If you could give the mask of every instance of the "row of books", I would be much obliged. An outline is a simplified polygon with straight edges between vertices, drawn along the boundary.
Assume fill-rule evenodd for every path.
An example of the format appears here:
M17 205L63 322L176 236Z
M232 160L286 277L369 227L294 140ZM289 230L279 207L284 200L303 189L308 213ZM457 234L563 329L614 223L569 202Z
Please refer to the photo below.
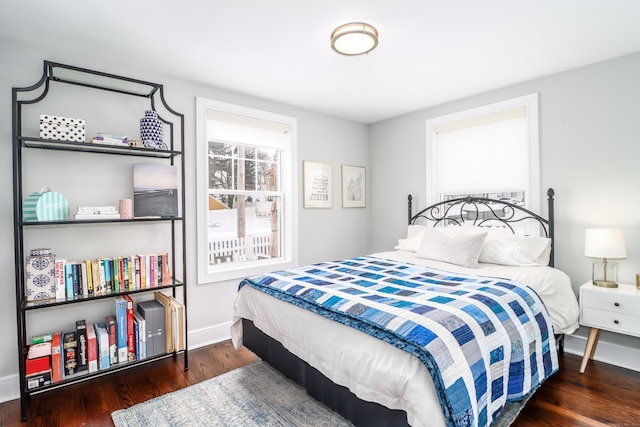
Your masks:
M68 261L64 258L55 259L55 275L56 299L73 299L79 297L89 297L142 289L149 289L170 284L171 280L168 253L154 253L79 261Z
M156 291L153 299L136 304L129 295L115 296L115 314L106 316L102 322L88 323L84 320L77 320L74 331L49 333L32 337L32 342L27 352L26 369L26 379L27 389L32 389L57 383L81 375L107 369L113 366L141 360L170 352L184 350L184 306L173 297Z

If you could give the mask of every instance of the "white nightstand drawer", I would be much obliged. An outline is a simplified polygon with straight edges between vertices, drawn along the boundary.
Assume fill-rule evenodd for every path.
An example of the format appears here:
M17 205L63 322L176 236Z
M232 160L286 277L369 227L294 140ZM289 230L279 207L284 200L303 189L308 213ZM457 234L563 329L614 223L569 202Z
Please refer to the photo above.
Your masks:
M581 323L587 326L593 327L635 336L640 336L640 317L633 315L602 310L587 307L583 307L581 314Z
M597 288L592 286L582 290L581 295L581 306L595 308L615 312L638 316L640 321L640 292L636 293L635 288L623 285L615 290L601 288Z

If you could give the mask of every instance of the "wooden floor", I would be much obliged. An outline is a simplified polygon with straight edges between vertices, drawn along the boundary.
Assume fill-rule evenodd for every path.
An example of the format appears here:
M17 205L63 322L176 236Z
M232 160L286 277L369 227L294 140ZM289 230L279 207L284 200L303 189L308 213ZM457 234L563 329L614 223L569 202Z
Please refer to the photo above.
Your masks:
M230 341L189 351L189 371L183 371L182 357L178 357L177 362L171 358L119 373L31 397L27 421L20 423L20 407L18 399L0 404L0 426L48 426L113 426L110 415L114 411L199 382L258 360L248 349L234 350ZM531 399L515 423L515 427L552 426L556 427L585 426L614 426L621 427L640 426L640 373L597 362L590 362L584 375L579 374L580 357L566 354L561 359L561 370L546 382Z

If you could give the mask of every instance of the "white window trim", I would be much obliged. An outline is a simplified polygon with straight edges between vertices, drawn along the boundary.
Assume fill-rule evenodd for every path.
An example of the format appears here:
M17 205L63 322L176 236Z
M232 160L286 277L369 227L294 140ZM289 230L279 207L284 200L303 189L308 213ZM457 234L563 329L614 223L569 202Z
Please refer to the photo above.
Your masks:
M297 265L298 255L298 240L296 231L298 226L297 209L298 200L297 167L297 118L199 97L196 97L196 176L197 180L196 191L197 224L196 233L197 239L198 285L236 279L263 273L277 269L291 268ZM282 258L215 265L214 272L210 270L208 260L208 216L203 213L208 211L208 192L206 175L208 168L208 145L206 139L206 111L210 109L288 125L290 129L288 143L281 160L281 176L283 200L281 208L284 218L289 218L281 224L284 229L282 235L283 251Z
M525 205L528 209L540 211L541 207L539 137L538 112L538 93L527 95L487 105L426 120L426 151L427 159L426 163L427 203L429 204L437 202L438 189L435 180L438 165L436 161L434 141L436 136L435 129L440 126L450 123L521 107L525 107L527 112L529 139L529 188L525 189L528 195Z

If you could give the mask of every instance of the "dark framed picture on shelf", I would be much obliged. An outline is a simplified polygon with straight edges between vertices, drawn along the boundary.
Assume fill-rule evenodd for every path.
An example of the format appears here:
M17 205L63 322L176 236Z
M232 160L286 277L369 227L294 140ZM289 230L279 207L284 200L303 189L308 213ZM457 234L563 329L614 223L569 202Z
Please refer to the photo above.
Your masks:
M354 166L342 165L342 208L361 208L366 207L366 170L364 167Z
M178 181L177 168L173 165L147 164L133 164L133 203L134 217L156 217L169 218L178 216Z

